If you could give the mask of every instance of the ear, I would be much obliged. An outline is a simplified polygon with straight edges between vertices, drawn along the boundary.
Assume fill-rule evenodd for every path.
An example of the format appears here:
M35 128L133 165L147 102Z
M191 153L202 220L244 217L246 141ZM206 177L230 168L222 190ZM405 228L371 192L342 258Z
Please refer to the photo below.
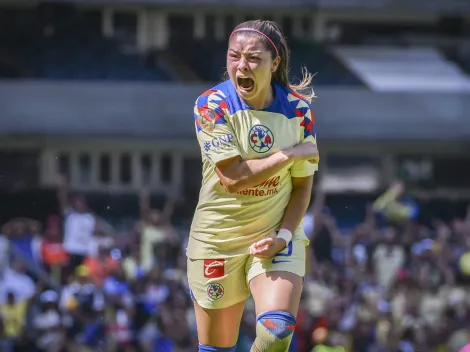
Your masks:
M276 72L281 61L281 60L280 56L278 56L273 60L271 69L272 73Z

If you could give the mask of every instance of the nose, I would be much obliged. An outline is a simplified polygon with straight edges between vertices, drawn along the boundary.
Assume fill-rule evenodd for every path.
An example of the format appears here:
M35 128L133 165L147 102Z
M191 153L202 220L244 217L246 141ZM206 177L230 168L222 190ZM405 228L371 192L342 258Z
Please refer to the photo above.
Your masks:
M244 72L248 71L248 61L243 55L239 61L239 67L240 71Z

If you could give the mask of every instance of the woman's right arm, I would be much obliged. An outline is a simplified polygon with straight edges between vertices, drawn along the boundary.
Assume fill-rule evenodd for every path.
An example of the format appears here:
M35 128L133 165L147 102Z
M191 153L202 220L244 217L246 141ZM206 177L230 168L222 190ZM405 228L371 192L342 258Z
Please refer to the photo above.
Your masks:
M222 184L228 192L233 193L258 185L277 173L291 163L302 160L316 160L318 156L318 151L314 142L303 143L291 148L279 151L265 158L243 160L236 136L231 125L226 119L228 115L228 110L222 97L224 93L217 91L210 91L208 95L201 96L196 102L194 109L195 124L198 141L203 155L212 162Z
M259 159L244 160L239 156L234 157L220 161L216 165L216 171L221 182L229 193L236 193L245 189L258 185L280 171L288 165L293 162L301 160L310 160L317 156L318 152L316 146L312 143L303 143L291 148L286 149L275 153L265 158Z

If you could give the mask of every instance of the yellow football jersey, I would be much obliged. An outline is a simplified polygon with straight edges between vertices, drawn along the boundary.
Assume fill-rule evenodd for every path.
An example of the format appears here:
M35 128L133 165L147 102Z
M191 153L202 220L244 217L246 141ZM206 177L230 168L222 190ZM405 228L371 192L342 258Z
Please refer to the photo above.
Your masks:
M234 194L229 194L221 183L215 171L216 163L239 155L244 160L266 157L273 153L300 143L310 141L316 144L316 139L313 114L308 101L290 89L278 84L274 84L275 98L271 106L263 110L253 110L240 99L232 82L228 80L205 92L197 99L194 110L196 132L202 155L203 167L203 180L198 202L191 228L187 251L188 257L192 259L223 258L249 254L248 249L251 244L278 229L291 194L292 186L291 177L305 177L313 175L318 166L307 161L292 163L279 172L255 187L249 188ZM300 225L295 234L307 240Z

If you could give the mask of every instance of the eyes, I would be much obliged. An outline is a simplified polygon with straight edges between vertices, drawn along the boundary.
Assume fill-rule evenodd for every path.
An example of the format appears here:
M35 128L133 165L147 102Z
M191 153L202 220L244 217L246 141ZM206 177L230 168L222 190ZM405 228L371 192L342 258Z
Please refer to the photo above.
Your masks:
M245 57L249 62L258 62L262 60L261 57L260 57L256 55L249 55L245 55ZM241 57L241 55L237 53L231 52L230 51L229 56L233 61L239 60Z

